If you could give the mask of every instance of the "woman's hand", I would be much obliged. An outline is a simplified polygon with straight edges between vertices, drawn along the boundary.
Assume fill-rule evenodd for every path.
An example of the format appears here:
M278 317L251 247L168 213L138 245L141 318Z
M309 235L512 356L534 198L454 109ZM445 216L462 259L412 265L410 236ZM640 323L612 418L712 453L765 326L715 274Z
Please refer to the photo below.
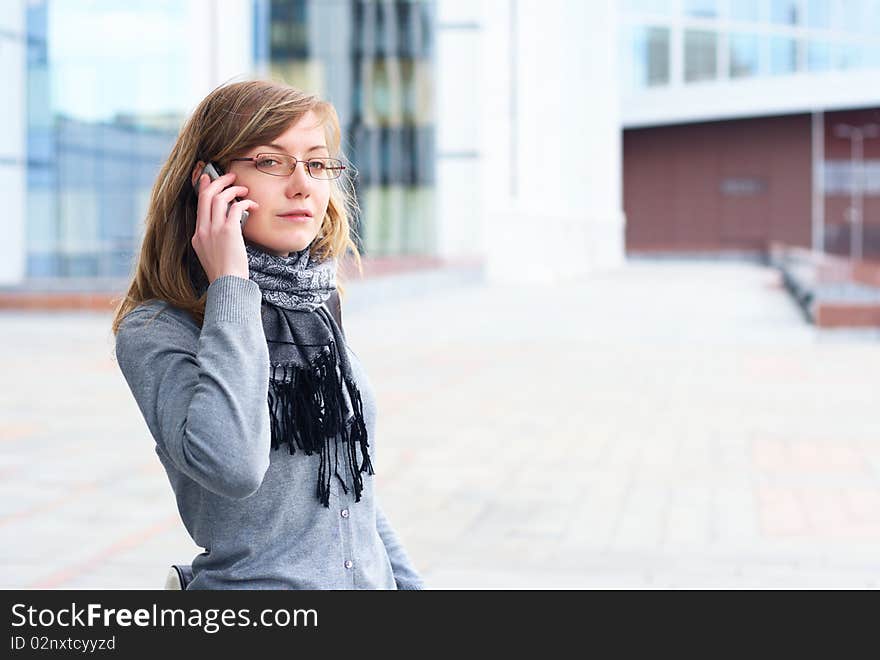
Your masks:
M245 186L231 186L236 176L234 172L230 172L211 182L208 174L202 174L198 181L198 197L196 229L191 242L210 283L219 277L225 275L235 275L245 279L249 279L249 268L240 220L243 210L259 207L256 202L246 199L228 206L236 196L244 197L248 190Z

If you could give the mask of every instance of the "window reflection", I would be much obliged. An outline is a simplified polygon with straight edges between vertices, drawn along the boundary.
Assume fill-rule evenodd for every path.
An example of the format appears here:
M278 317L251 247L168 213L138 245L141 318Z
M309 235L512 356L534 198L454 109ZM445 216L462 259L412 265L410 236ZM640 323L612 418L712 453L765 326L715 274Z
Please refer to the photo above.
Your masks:
M684 0L684 6L685 14L690 16L704 18L713 18L718 16L718 4L717 0Z
M809 71L828 71L831 67L831 47L828 42L810 41L807 47L807 66Z
M801 22L800 5L800 0L770 0L770 18L773 23L788 25L796 25Z
M806 15L808 27L822 29L828 29L832 27L831 22L831 4L830 0L808 0L807 5L807 11Z
M637 88L667 84L669 80L670 33L668 28L636 26L626 30L624 42L629 49L631 76L630 85Z
M795 40L787 37L771 37L769 45L770 49L770 74L784 74L796 72L797 67L797 44Z
M861 31L864 35L873 36L880 36L880 3L876 0L870 0L864 3L862 10L862 19L860 25Z
M269 4L268 20L271 39L267 66L273 76L328 98L336 106L342 126L347 155L356 169L355 187L361 212L357 229L363 253L374 256L433 252L434 232L434 122L432 112L433 2L397 0L272 0Z
M832 46L832 67L839 69L857 69L863 65L863 50L854 44L847 43L837 44Z
M734 20L751 21L759 21L761 18L761 10L760 0L738 0L729 4L730 17Z
M732 79L766 75L789 75L803 70L815 72L880 68L880 41L874 37L880 34L880 0L740 0L725 2L718 0L679 0L671 5L665 15L658 10L661 4L646 0L627 0L624 5L621 39L622 66L627 73L628 87L636 89L658 85L698 82L716 78L721 73ZM669 49L681 43L682 80L671 80ZM718 59L715 50L720 44L727 50L725 64L727 71L717 72ZM669 37L680 29L682 37L680 42Z
M190 66L194 49L186 33L194 3L175 0L93 0L83 3L48 0L30 0L26 3L27 59L27 278L127 277L136 254L152 184L189 110ZM360 174L354 183L362 211L359 230L365 254L433 253L434 142L432 53L433 1L323 0L252 0L254 23L241 29L253 30L255 70L329 98L339 110L345 151Z
M28 36L27 81L27 271L28 278L87 277L121 277L128 276L152 183L185 115L185 93L188 83L179 63L186 60L186 42L181 31L183 8L181 3L164 0L134 0L124 3L98 0L88 3L50 2L46 0L31 0L26 6L26 29Z
M729 75L733 78L737 78L757 75L759 71L760 52L758 35L732 34L730 38Z
M360 230L365 253L376 255L411 253L428 253L433 250L434 230L433 203L434 126L432 108L433 81L431 72L433 3L397 1L393 2L354 2L354 22L358 27L354 58L354 94L348 130L352 147L352 158L360 173L358 193L363 211L363 223Z
M672 4L673 0L625 0L624 9L630 11L657 14L671 14L672 10Z
M860 49L860 59L864 62L865 66L872 68L880 68L880 43L870 43Z
M693 30L685 30L685 82L695 82L715 79L717 75L717 34L709 31Z

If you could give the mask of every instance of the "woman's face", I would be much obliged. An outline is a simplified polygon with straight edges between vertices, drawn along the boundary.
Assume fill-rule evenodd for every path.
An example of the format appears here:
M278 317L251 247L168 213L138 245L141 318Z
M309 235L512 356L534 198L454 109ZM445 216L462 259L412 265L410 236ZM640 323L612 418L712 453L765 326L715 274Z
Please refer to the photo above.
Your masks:
M329 204L331 181L311 178L302 162L298 162L291 176L275 176L258 171L253 162L237 161L230 164L229 170L236 173L235 185L242 185L248 188L247 198L257 202L260 208L249 209L249 217L243 228L243 238L268 253L283 256L302 250L311 244L319 232ZM312 157L330 157L323 128L315 112L309 111L296 123L275 139L273 144L259 145L240 157L253 157L260 153L284 153L296 157L298 161ZM282 216L295 211L304 211L312 215L305 218L287 218Z

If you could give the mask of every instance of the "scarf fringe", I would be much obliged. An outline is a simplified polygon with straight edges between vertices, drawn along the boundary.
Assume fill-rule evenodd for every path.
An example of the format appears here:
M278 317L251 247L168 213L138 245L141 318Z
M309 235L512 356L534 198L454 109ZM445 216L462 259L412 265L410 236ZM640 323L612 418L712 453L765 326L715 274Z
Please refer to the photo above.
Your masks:
M363 484L361 473L375 474L368 452L369 443L364 419L361 395L355 383L349 378L343 379L354 410L354 417L350 420L344 420L346 410L342 387L337 369L337 355L335 341L323 348L307 369L291 363L272 364L272 377L270 381L268 402L271 422L271 443L274 450L286 444L292 456L298 447L307 455L318 452L321 457L316 493L323 506L329 507L330 481L335 474L346 494L350 491L339 471L339 442L342 442L347 471L353 485L356 502L360 501ZM333 474L329 472L331 442L338 437L333 446ZM357 448L359 444L362 457L358 467ZM282 370L282 377L276 381L278 370Z

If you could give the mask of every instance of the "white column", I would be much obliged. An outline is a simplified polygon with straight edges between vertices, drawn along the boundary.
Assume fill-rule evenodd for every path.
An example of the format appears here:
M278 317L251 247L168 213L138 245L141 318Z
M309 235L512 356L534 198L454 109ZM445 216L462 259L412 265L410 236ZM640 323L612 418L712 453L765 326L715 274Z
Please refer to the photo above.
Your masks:
M482 256L485 250L483 243L483 218L480 207L481 179L480 110L484 83L480 66L483 17L481 3L464 0L439 0L437 4L435 69L436 81L436 216L437 255L445 258Z
M493 281L559 281L623 262L624 257L621 173L621 136L618 91L617 4L611 0L585 3L580 0L509 0L486 2L485 40L483 44L482 97L482 208L486 224L487 276Z
M190 53L189 68L191 96L187 104L191 111L208 93L221 84L243 80L254 75L253 48L253 12L252 2L245 0L191 0L188 4L189 11L187 15Z
M825 214L825 177L824 172L825 156L824 152L825 134L825 128L824 111L815 109L812 114L811 130L812 162L812 193L811 200L812 220L811 245L814 252L822 254L825 250L825 238L824 234Z
M2 239L0 243L0 285L15 285L24 282L26 265L26 225L27 219L26 196L27 187L26 179L26 27L25 0L9 0L0 14L0 78L3 82L3 101L0 106L0 197L3 201L2 226Z

